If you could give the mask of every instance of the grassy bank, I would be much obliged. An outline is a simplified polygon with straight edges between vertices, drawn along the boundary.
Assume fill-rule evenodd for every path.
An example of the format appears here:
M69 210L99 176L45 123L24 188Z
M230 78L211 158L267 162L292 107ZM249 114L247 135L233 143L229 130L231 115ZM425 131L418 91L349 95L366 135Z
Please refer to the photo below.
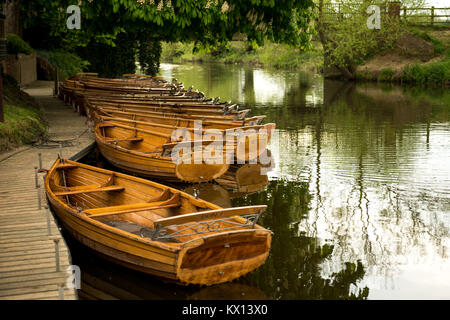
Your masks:
M19 88L15 80L7 75L3 75L4 105L4 122L0 124L0 152L9 150L24 144L32 143L38 141L44 137L47 129L47 124L39 107L35 100Z
M232 41L227 48L223 48L217 51L211 52L202 52L194 54L193 51L194 43L163 43L162 49L162 61L178 63L187 62L216 62L234 64L244 64L256 66L281 69L304 70L309 70L316 71L320 69L323 63L323 54L320 42L313 42L313 48L307 52L303 52L299 49L290 47L286 45L271 43L266 43L263 47L259 47L248 51L248 44L244 41Z
M402 53L395 48L382 53L374 57L370 67L356 73L357 80L363 80L383 82L408 83L424 85L441 86L450 86L450 30L445 29L421 28L407 28L411 34L428 42L435 54L424 61L418 58L414 59L408 56L409 52ZM412 52L416 49L414 43L410 42ZM389 62L396 60L395 66Z

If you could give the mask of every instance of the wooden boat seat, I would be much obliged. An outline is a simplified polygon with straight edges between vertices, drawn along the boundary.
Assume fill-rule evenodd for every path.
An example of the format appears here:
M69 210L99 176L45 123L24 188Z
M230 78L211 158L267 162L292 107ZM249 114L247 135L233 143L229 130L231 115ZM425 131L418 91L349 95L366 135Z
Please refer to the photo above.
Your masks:
M143 140L143 138L135 137L132 137L128 138L121 139L111 138L106 138L106 141L109 142L142 142Z
M98 185L90 185L88 186L82 186L83 188L76 187L72 187L72 189L68 191L55 192L56 197L57 196L61 196L78 194L82 193L103 192L117 191L121 191L125 190L125 186L115 185L103 187L99 187Z
M196 222L208 220L213 220L226 218L235 216L255 214L262 212L268 207L265 205L254 205L256 206L251 206L228 208L225 209L209 210L189 214L185 214L178 216L171 217L159 219L154 222L155 226L158 226L158 228L165 227L173 225L178 225L187 223L192 222Z
M174 193L169 199L161 201L157 201L132 204L112 206L105 207L101 208L89 209L82 211L85 213L97 217L101 216L128 213L149 210L153 210L166 208L177 207L181 205L180 197L180 193Z
M82 193L86 193L104 191L102 192L115 191L121 191L125 189L125 187L118 185L114 185L114 173L111 173L107 180L103 184L84 185L72 186L68 187L59 185L56 184L53 178L50 179L50 185L56 196L63 196ZM59 169L72 168L76 168L79 166L67 164L62 164L55 168Z

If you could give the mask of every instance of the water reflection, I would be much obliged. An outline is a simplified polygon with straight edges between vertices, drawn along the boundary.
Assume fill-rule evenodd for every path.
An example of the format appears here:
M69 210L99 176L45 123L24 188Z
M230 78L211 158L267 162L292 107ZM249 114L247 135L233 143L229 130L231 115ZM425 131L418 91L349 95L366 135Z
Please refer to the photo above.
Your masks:
M450 92L442 88L427 89L371 84L355 84L347 82L325 81L316 76L290 72L257 70L251 71L234 65L223 70L218 66L193 66L193 68L207 68L211 74L223 73L222 83L205 78L198 80L208 82L211 95L225 87L228 81L234 82L244 72L251 85L241 81L240 87L228 92L229 97L252 109L254 114L267 114L267 121L277 123L278 137L269 145L277 167L269 175L270 179L281 188L286 185L280 179L307 183L311 200L310 207L296 226L298 235L309 237L321 245L332 244L333 250L320 265L320 273L324 280L344 270L348 263L365 266L365 274L359 284L351 287L352 292L364 292L365 287L369 288L369 298L450 298L450 266L448 255L450 216L450 129ZM192 76L174 68L172 72L183 81ZM276 233L274 241L285 233ZM249 204L263 200L254 198ZM281 250L274 247L272 255Z
M361 287L357 284L363 277L365 273L364 266L360 261L352 262L345 262L343 268L323 276L321 265L331 257L336 249L334 245L325 240L323 244L318 238L309 236L307 231L299 231L299 224L307 218L311 209L313 195L309 193L310 186L307 182L290 181L282 179L270 182L266 190L246 197L234 200L232 205L250 205L256 203L264 203L268 205L267 213L261 218L261 224L273 231L275 235L273 239L270 257L264 265L245 278L246 282L253 284L264 290L271 299L363 299L367 297L369 290L366 286ZM352 291L351 288L359 288Z
M450 261L448 257L450 216L450 92L440 88L432 89L408 88L389 85L363 84L323 80L320 76L295 72L269 71L232 65L201 64L171 65L163 64L161 75L169 79L174 77L188 85L192 84L207 95L239 103L242 108L252 108L252 115L267 114L267 121L278 125L269 147L276 164L262 189L249 194L214 187L209 191L199 191L225 206L268 204L268 208L260 223L274 231L272 250L266 263L256 271L228 285L209 288L206 295L194 289L166 286L154 279L142 281L134 278L128 281L150 288L155 286L161 298L177 296L186 299L194 297L225 298L245 295L273 299L405 299L450 298ZM80 269L90 270L89 263ZM113 277L121 278L121 271Z
M269 299L260 288L242 283L234 282L208 287L192 286L186 287L163 281L152 276L134 271L109 262L99 257L92 251L80 244L68 234L63 233L64 237L69 245L71 252L73 264L80 266L81 272L81 289L77 290L79 298L83 300L161 300L165 299L180 300L192 300L209 299L220 300L224 299L229 300L252 300Z

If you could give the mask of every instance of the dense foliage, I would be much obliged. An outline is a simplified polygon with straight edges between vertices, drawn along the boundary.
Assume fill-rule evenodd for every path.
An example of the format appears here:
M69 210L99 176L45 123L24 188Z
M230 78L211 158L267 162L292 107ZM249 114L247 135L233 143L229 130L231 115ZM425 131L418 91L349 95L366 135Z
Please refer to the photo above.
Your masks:
M23 91L21 91L17 82L11 75L2 74L4 110L4 121L0 123L0 152L6 151L17 147L23 144L29 144L44 139L47 133L47 124L37 103L33 98Z
M72 53L64 51L58 50L51 51L41 50L37 50L37 56L43 58L49 62L53 67L58 69L60 78L68 78L78 73L83 71L91 64L87 61L82 59L78 56Z
M321 0L319 4L319 32L324 48L327 66L333 66L338 68L346 77L351 78L355 77L356 66L360 64L370 56L376 53L394 46L395 41L399 36L402 28L398 20L382 13L380 15L380 29L376 28L372 29L367 26L367 22L372 14L367 12L367 8L374 3L370 0L340 0L336 1L326 0Z
M162 47L161 42L157 39L153 39L149 32L144 32L138 40L138 59L140 66L141 70L148 75L156 75L158 72L160 63L160 59L162 52Z
M33 51L32 47L26 42L16 34L7 34L6 38L7 42L7 50L8 54L17 54L21 53L26 54L31 54Z
M237 33L246 34L249 40L260 45L267 39L304 48L308 45L313 28L311 28L313 0L249 0L245 1L227 0L88 0L77 1L81 11L81 30L69 30L66 26L66 21L69 15L66 11L67 7L76 2L67 0L54 1L44 0L35 0L22 3L22 19L24 23L24 37L30 41L33 47L47 49L62 48L66 51L78 52L91 62L91 69L98 67L102 69L94 70L108 75L125 73L137 56L146 73L153 74L158 70L160 51L160 41L195 41L196 47L210 48L226 43ZM124 52L127 41L132 39L134 43L130 48L130 52ZM96 63L103 58L104 64ZM124 65L121 60L129 60Z

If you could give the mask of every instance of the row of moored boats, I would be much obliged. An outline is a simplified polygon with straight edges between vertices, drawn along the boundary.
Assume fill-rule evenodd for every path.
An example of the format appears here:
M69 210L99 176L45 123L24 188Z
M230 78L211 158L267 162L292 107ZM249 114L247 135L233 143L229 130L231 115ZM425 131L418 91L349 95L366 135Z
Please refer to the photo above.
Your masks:
M104 257L124 266L182 284L200 284L209 285L230 281L250 272L265 262L270 250L272 232L257 224L258 218L266 210L266 205L224 208L161 183L168 182L215 182L238 187L246 181L262 181L245 176L249 174L265 176L261 170L270 166L270 153L267 149L275 124L263 124L264 116L249 116L249 110L240 110L238 105L215 98L207 99L203 93L186 88L175 80L170 83L160 78L137 75L125 75L120 79L98 78L96 74L82 73L61 83L58 96L75 107L93 123L97 147L106 160L128 174L107 170L60 158L54 164L46 176L45 185L50 205L67 231L78 240ZM141 177L156 178L160 183ZM247 190L253 189L245 184Z

